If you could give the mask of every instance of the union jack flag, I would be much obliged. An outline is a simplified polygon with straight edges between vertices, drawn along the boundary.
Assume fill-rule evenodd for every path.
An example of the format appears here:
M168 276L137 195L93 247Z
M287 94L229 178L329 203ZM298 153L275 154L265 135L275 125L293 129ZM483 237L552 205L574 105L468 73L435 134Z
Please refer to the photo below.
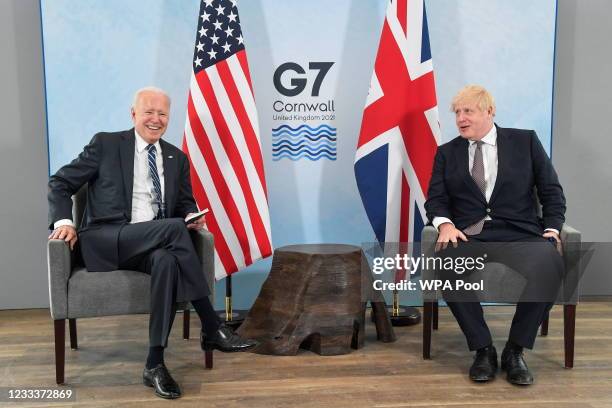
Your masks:
M435 153L440 140L440 129L427 21L424 0L391 0L387 10L361 126L354 166L356 179L365 210L379 242L418 242L425 220L424 205Z
M263 162L256 109L243 39L235 0L202 0L200 5L183 142L183 150L190 158L192 187L194 196L200 208L208 208L212 211L206 217L208 229L213 233L215 245L215 272L217 279L225 277L272 253L270 222Z

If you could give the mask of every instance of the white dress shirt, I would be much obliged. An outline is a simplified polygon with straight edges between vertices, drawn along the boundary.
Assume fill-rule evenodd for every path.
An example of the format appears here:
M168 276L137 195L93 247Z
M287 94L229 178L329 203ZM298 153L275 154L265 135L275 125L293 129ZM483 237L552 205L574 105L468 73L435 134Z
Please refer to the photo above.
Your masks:
M481 140L483 143L481 148L483 157L484 175L486 184L485 197L487 202L489 202L494 188L497 177L498 166L497 143L497 136L496 127L494 126ZM469 156L469 164L470 174L473 166L475 153L477 148L476 141L470 141L468 150ZM488 219L492 219L489 216Z
M148 152L146 149L149 144L135 131L136 137L134 160L134 172L132 200L132 204L131 223L135 223L153 220L156 214L156 209L154 188L152 179L149 173L148 160ZM154 144L156 151L156 164L161 186L162 201L165 201L164 192L164 179L163 160L162 153L159 141Z
M484 175L486 184L485 197L487 204L490 199L496 182L498 169L497 134L496 126L492 126L491 130L480 140L484 143L481 148L483 155ZM468 150L469 158L469 171L471 175L476 149L476 141L469 140L469 146ZM439 230L439 226L444 223L450 223L454 225L451 220L445 217L435 217L432 221L433 226ZM551 228L547 228L546 231L553 231L558 233L558 230ZM487 215L484 220L486 221L493 219Z
M156 214L156 209L154 189L152 180L149 174L148 161L148 152L146 148L149 144L135 131L134 170L132 204L131 223L135 223L153 220ZM159 141L154 144L156 151L156 163L161 185L162 201L165 201L164 184L165 186L162 151ZM71 219L62 219L54 222L54 229L64 225L75 226Z
M489 202L497 177L498 162L497 149L497 133L496 128L494 125L490 130L481 140L483 144L481 148L483 155L484 175L486 184L485 197L486 201ZM469 170L470 174L473 166L475 151L476 153L476 141L469 140L468 155L469 153ZM437 230L442 223L452 223L452 221L446 217L434 217L432 223ZM487 215L485 220L491 220L491 217Z

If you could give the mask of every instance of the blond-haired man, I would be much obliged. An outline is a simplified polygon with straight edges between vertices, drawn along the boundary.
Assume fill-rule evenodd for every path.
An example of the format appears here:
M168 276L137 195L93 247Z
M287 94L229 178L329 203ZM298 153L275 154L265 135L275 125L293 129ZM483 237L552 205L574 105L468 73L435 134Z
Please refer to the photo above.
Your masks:
M469 245L461 242L482 243L512 243L507 247L512 249L511 266L533 281L549 274L553 293L557 278L562 271L563 265L554 245L546 245L547 241L558 243L566 209L563 191L551 162L534 131L499 127L494 122L496 109L493 97L485 88L477 85L469 85L459 91L452 101L451 109L455 114L459 136L438 148L434 164L425 207L428 219L439 231L437 250L453 252L453 248ZM507 371L507 380L513 384L526 385L533 383L533 377L524 361L523 348L533 348L538 328L552 305L552 301L518 302L507 342L501 357L501 367ZM497 368L497 355L479 301L447 301L449 307L456 318L465 336L470 350L477 352L469 374L473 381L488 381L494 378ZM542 206L542 217L538 218L534 197L534 187Z

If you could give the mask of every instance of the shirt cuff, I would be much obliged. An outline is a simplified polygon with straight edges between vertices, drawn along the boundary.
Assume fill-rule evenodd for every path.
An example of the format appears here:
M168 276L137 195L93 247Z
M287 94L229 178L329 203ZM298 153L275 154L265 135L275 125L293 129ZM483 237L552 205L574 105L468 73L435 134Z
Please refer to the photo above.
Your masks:
M558 236L559 234L559 230L552 228L547 228L543 231L547 232L545 231L550 231L555 232Z
M434 217L434 219L432 221L433 226L439 231L439 226L444 223L450 223L454 225L451 220L445 217Z
M68 219L63 219L56 221L54 224L54 229L56 229L62 226L68 225L69 226L74 227L72 220Z

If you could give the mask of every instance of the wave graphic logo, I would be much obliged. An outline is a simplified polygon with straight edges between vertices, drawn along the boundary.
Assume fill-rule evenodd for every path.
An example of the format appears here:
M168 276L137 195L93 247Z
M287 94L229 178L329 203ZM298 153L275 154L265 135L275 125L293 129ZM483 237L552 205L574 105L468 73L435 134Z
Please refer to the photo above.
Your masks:
M317 161L324 158L335 162L337 153L336 146L336 129L324 124L314 127L304 124L294 128L287 125L282 125L277 128L272 129L272 150L273 160L276 161L286 158L295 161L302 159L307 159L313 161Z

